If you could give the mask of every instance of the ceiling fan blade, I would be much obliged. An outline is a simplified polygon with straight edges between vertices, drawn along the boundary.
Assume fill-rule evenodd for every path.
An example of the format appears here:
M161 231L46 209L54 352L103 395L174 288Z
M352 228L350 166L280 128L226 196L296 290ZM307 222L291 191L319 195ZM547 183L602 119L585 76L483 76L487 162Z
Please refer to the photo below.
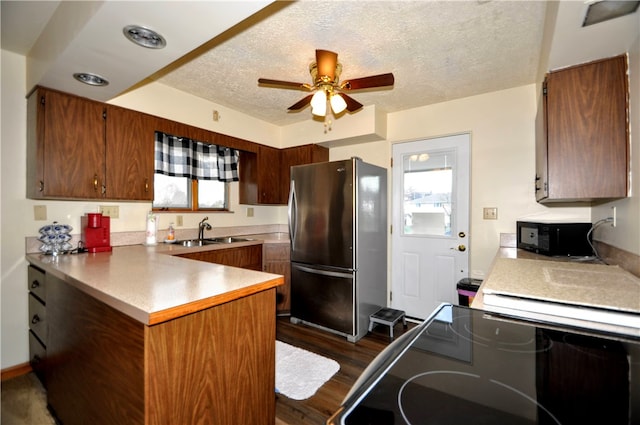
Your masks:
M259 78L257 83L266 85L279 86L283 88L287 88L303 90L308 90L312 87L308 84L293 82L277 80L267 79L263 78Z
M349 112L353 112L363 107L363 105L351 97L343 93L337 93L337 95L341 96L345 101L347 105L346 108Z
M317 72L318 76L325 76L329 77L331 81L335 81L335 73L337 64L337 60L338 54L333 52L324 50L316 50L316 56Z
M302 109L308 105L309 105L313 96L313 94L312 94L305 97L293 105L288 108L288 110L293 111Z
M354 90L379 87L390 86L394 84L394 77L392 73L387 73L378 75L354 79L346 81L341 84L340 88L344 90Z

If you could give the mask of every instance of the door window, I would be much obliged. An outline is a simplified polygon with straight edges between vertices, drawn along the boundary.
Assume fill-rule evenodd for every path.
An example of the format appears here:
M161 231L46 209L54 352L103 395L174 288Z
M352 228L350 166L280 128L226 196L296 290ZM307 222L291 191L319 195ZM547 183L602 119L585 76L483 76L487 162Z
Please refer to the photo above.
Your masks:
M404 220L403 233L409 235L451 236L452 228L452 218L454 193L453 174L455 158L455 152L445 151L437 152L403 155L403 197L402 212Z

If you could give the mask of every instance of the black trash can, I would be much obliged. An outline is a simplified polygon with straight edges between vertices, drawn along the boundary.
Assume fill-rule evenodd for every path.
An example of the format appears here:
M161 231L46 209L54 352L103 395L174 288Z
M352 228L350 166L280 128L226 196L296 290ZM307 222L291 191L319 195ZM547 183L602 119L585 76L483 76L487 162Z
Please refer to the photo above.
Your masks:
M482 281L481 279L467 278L462 278L457 284L457 289L458 295L459 305L464 306L470 306L475 296Z

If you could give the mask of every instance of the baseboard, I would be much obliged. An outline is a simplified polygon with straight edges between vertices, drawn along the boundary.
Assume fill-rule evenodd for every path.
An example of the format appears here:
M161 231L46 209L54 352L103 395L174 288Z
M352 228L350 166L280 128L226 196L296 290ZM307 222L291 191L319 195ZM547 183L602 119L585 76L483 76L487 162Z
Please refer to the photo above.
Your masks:
M24 375L32 371L32 367L31 367L30 363L21 364L1 370L1 381L3 382L6 380L19 376Z

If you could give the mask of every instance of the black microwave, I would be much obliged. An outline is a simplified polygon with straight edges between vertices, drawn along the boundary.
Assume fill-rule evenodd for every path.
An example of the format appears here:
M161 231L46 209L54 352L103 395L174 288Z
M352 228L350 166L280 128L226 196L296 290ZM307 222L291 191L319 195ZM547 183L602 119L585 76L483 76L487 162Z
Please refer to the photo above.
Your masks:
M590 238L591 223L569 223L539 222L517 221L517 247L522 249L549 256L589 256L593 255L593 251Z

